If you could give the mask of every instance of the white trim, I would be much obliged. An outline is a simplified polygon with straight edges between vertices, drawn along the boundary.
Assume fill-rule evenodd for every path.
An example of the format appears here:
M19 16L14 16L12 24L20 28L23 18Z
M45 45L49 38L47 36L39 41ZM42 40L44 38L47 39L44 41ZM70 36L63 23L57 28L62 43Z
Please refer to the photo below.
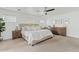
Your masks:
M79 36L75 35L66 35L70 37L79 38Z

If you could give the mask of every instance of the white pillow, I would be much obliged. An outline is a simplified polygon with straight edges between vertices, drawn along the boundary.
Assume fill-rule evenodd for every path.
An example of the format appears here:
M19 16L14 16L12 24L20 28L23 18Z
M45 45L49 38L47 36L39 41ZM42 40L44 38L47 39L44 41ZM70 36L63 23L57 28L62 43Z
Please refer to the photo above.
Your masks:
M22 30L24 31L28 28L23 27L22 26Z

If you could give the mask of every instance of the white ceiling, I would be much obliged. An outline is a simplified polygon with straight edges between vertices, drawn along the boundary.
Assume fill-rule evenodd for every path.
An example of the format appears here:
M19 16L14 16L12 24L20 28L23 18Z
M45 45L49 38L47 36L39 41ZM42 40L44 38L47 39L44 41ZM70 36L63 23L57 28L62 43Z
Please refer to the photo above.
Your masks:
M1 7L2 9L11 10L9 11L14 11L26 14L37 15L43 15L44 13L43 14L44 8L45 7ZM47 13L49 14L47 15L56 15L60 14L67 13L74 11L78 11L79 9L78 7L48 7L47 9L55 8L55 10ZM20 11L17 11L17 9L20 9Z

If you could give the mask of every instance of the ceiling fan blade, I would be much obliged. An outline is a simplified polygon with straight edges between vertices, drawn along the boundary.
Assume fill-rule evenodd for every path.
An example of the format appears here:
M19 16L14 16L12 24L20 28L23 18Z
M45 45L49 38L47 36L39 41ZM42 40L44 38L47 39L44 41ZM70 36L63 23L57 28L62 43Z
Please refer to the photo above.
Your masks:
M50 10L46 10L46 12L52 11L56 9L48 9Z

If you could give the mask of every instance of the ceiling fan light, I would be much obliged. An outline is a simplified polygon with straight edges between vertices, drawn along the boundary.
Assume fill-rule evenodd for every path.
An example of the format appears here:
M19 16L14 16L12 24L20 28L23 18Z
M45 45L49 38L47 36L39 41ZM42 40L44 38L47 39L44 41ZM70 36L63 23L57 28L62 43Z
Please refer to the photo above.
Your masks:
M47 15L47 12L45 12L45 15Z
M17 9L17 11L21 11L21 9Z

